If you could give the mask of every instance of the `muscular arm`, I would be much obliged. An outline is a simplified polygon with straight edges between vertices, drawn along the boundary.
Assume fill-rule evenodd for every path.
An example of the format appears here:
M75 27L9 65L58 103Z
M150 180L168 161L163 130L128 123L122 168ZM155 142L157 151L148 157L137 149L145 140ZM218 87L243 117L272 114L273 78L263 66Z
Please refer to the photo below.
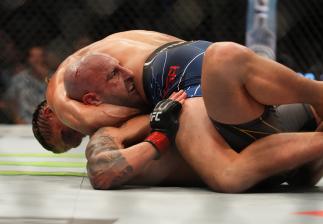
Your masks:
M157 32L141 30L132 30L113 34L102 40L94 43L80 50L69 57L62 63L50 81L47 91L47 100L52 110L53 109L60 120L70 127L83 133L84 134L91 134L99 128L106 126L117 126L135 115L141 112L137 109L107 104L96 106L85 105L76 101L72 100L67 97L63 81L63 75L67 66L75 62L75 61L89 52L94 51L108 51L109 47L114 46L110 43L119 43L121 40L126 43L130 42L134 45L154 46L156 48L162 44L172 41L181 40L175 37Z
M158 183L168 175L170 169L174 166L175 162L167 159L167 156L157 161L153 159L157 156L156 150L151 144L146 142L138 143L144 139L150 130L148 116L142 116L131 119L119 128L103 128L96 132L91 138L86 150L86 156L88 160L87 168L88 170L88 175L92 185L96 189L110 189L125 184L139 184L152 185ZM164 166L167 162L168 166Z
M70 57L64 61L52 78L49 83L47 90L46 96L48 103L60 120L68 126L85 134L93 134L98 128L106 126L118 126L125 121L139 113L137 109L119 106L108 104L102 104L98 106L86 105L71 99L67 97L64 85L63 78L64 70L68 63L72 63L75 58Z

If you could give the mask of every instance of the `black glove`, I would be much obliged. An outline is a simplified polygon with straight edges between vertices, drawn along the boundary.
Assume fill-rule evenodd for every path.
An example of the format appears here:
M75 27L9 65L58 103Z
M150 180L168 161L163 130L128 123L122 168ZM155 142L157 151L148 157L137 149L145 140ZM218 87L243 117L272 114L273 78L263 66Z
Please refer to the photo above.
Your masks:
M170 140L173 140L177 132L179 125L178 119L182 106L178 101L176 101L169 99L165 99L158 102L153 111L150 115L150 125L152 129L152 132L157 131L165 133Z
M159 102L155 107L153 111L150 115L150 125L152 129L152 133L143 141L148 142L154 146L158 153L157 157L154 159L159 159L168 149L175 136L178 129L179 124L178 119L179 113L182 107L182 105L178 102L170 99L166 99Z

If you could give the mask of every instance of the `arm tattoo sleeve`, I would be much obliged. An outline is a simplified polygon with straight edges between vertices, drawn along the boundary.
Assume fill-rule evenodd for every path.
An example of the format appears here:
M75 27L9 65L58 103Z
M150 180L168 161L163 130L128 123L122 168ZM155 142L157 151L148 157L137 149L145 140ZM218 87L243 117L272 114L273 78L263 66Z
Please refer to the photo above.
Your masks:
M127 161L122 154L118 149L120 149L116 143L113 137L106 135L98 135L91 139L87 147L87 152L88 162L87 167L89 176L93 186L96 188L105 189L118 186L126 182L132 176L133 172L133 168Z
M99 135L100 136L96 136L91 139L87 146L87 152L91 154L93 153L96 154L103 152L120 149L116 143L114 138L110 136L106 135L103 136Z

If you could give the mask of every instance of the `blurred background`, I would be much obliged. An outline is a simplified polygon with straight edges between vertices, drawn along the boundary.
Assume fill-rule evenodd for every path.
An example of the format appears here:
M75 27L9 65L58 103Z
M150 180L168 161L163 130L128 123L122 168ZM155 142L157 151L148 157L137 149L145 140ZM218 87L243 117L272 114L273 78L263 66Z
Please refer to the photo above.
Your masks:
M13 124L22 124L31 122L33 112L37 104L43 100L46 87L46 81L53 73L62 60L70 54L83 47L112 33L134 29L142 29L158 31L179 37L188 40L201 39L214 42L219 41L233 41L241 44L245 43L247 8L247 0L119 0L0 0L0 123ZM277 51L276 60L301 73L313 73L316 79L323 79L323 66L322 62L323 42L323 0L278 0L277 7Z

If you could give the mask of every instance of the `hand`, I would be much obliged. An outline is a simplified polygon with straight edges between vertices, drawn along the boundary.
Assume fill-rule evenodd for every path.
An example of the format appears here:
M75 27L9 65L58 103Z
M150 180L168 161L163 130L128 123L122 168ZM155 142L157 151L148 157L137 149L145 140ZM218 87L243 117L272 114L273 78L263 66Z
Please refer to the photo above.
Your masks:
M171 96L167 99L162 100L158 102L153 111L150 115L150 123L152 130L153 131L157 131L165 133L169 139L173 139L175 136L179 126L178 121L179 114L186 97L187 97L186 93L182 90L178 91L180 92L175 92L171 94Z
M186 97L186 93L182 90L172 94L169 99L165 99L159 102L155 107L153 111L150 115L150 125L152 129L152 133L144 141L151 143L158 152L156 159L160 158L160 156L166 152L169 147L170 143L174 140L179 125L178 118L183 104Z
M185 100L187 97L186 91L185 93L183 90L178 91L180 92L174 92L170 95L169 99L177 101L182 104L183 104Z

